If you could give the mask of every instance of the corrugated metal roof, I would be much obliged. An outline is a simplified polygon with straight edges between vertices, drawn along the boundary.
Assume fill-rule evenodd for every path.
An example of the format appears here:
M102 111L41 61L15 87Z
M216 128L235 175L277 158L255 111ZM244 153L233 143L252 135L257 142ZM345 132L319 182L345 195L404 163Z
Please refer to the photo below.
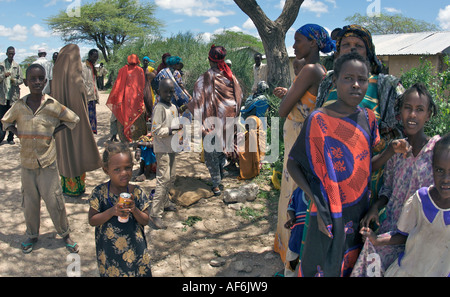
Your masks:
M377 56L378 55L435 55L439 53L445 53L450 54L450 31L441 31L439 32L429 32L411 33L397 34L375 35L372 36Z

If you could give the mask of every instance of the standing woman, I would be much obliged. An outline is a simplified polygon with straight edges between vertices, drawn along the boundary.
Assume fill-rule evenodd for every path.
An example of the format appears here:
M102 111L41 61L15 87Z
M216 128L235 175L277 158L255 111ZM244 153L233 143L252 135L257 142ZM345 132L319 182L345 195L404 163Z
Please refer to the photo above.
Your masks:
M144 103L147 111L147 115L150 119L151 118L153 107L155 103L155 98L153 90L151 84L153 80L156 76L156 71L152 66L148 66L150 62L155 62L149 59L146 55L143 59L143 68L145 76L144 98Z
M80 119L80 121L73 130L65 129L55 135L57 154L57 162L61 178L61 183L64 194L71 196L79 196L85 192L85 182L86 172L98 169L102 164L100 156L89 121L88 103L88 99L82 78L82 65L79 46L73 44L69 44L62 48L53 69L54 78L51 87L52 92L51 96L76 113Z
M286 118L283 130L285 151L280 194L278 208L278 219L277 230L275 236L274 248L275 252L279 253L283 262L286 260L286 253L288 249L288 243L290 235L290 231L284 227L285 223L289 220L287 209L292 193L298 187L294 180L290 177L286 167L287 157L301 130L306 117L315 107L317 91L321 81L326 73L326 69L320 64L320 57L319 52L328 53L334 51L335 45L327 32L323 27L313 24L307 24L298 29L295 35L295 42L293 46L297 60L304 59L306 63L295 79L291 87L282 101L279 108L279 115Z
M95 64L98 59L98 51L95 49L91 49L88 54L88 58L83 65L82 77L86 91L88 101L89 119L92 130L94 134L97 134L97 127L96 106L99 102L99 96L96 83L97 79L97 72L95 66Z

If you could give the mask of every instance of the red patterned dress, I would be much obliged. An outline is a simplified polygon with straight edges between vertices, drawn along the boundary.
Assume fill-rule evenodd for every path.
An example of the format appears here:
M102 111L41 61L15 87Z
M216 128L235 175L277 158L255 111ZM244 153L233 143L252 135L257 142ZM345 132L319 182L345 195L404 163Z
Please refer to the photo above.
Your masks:
M380 140L376 118L372 111L358 107L356 112L346 117L338 118L329 115L320 110L316 110L308 117L298 139L291 150L289 158L299 163L309 183L314 196L314 203L311 208L310 222L305 241L299 272L299 276L329 276L333 277L350 275L353 266L358 256L362 244L359 232L359 223L369 206L371 171L371 163L372 149ZM317 217L318 212L329 232L328 236L319 231Z

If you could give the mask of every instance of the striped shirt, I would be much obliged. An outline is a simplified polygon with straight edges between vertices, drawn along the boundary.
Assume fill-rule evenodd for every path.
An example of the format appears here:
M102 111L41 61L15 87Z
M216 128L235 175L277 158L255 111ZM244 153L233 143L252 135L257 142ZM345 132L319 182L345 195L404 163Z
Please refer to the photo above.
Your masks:
M27 104L28 95L16 102L5 115L2 120L4 130L11 126L16 126L21 146L20 156L21 160L21 165L25 168L32 169L43 168L47 167L56 161L56 145L53 135L56 128L62 124L66 125L69 129L73 129L80 120L76 114L53 98L44 94L44 99L34 114L32 110Z

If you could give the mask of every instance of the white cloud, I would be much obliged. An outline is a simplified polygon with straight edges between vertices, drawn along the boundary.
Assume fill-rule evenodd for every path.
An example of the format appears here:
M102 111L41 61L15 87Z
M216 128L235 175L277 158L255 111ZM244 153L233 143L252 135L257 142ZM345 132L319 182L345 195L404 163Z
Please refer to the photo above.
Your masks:
M385 10L389 13L393 13L398 14L402 12L401 10L396 8L390 7L384 7L384 11Z
M319 17L324 13L328 13L329 12L328 7L324 2L315 0L305 0L301 7L302 8L306 10L311 12L316 13L316 16ZM330 2L330 0L329 0L326 2Z
M208 18L226 16L235 14L235 12L231 10L226 10L223 5L234 5L233 1L214 1L212 2L208 0L185 0L181 1L177 0L155 0L155 4L162 9L170 10L177 14L181 14L189 16L208 17Z
M211 25L218 24L220 23L220 20L216 17L211 17L207 19L203 22Z
M18 24L11 28L10 28L0 25L0 36L5 37L12 41L18 41L23 42L27 40L27 35L28 31L26 27Z
M42 26L38 24L34 24L34 25L30 27L32 34L36 37L46 38L51 36L51 33L45 30Z
M450 5L447 5L444 9L440 9L439 12L437 19L439 21L440 25L441 28L445 30L450 30Z
M249 29L256 29L256 27L253 22L249 17L245 23L244 21L243 28L251 30Z

